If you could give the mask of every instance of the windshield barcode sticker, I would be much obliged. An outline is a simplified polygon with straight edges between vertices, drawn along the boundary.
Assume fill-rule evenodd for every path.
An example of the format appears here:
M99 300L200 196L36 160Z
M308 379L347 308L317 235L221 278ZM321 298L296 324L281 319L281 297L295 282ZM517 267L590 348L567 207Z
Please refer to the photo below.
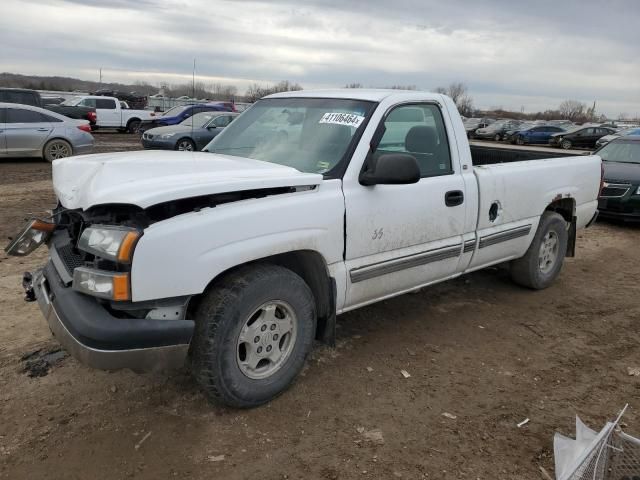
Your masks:
M333 124L342 125L358 128L364 120L364 116L346 113L325 113L320 120L319 123Z

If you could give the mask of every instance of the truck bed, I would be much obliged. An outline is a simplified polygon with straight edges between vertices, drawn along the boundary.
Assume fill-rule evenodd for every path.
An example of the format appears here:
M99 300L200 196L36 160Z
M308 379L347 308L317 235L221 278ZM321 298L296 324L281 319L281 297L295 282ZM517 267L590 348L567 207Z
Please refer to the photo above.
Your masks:
M474 166L521 161L534 160L549 158L556 158L583 155L574 151L563 151L541 148L534 148L528 149L525 147L518 147L507 145L485 146L471 143L470 145L472 160Z

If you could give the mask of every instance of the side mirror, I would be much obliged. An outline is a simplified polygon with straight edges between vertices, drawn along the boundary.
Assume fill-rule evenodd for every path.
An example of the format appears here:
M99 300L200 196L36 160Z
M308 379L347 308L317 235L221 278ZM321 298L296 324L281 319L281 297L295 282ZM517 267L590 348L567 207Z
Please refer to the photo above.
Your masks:
M417 183L420 179L420 170L416 158L411 155L402 153L388 154L381 155L373 165L369 164L369 169L360 173L359 180L360 184L366 186L370 186L378 184L408 184Z

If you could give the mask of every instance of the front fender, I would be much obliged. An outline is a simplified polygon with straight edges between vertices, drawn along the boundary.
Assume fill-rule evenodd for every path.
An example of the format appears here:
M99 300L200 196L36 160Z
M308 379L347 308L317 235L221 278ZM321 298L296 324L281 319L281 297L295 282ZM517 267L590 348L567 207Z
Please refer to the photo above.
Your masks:
M270 196L262 198L235 202L181 215L156 223L147 228L136 246L133 258L131 278L132 301L141 301L202 293L210 281L226 270L258 259L282 253L303 250L317 251L328 265L341 261L344 245L343 225L344 203L340 180L328 180L321 183L315 190Z

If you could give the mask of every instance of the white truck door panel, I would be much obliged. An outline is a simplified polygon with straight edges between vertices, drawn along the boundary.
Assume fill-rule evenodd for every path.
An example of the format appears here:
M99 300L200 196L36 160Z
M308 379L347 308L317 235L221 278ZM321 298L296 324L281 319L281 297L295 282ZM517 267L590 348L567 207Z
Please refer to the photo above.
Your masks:
M98 125L108 127L121 127L121 112L119 102L113 98L95 98Z
M344 188L346 211L346 263L348 289L345 310L368 302L456 274L462 252L467 208L464 203L465 183L457 163L457 155L450 150L444 122L438 105L432 104L410 104L397 106L384 118L386 130L373 156L389 153L409 153L417 158L423 178L415 184L362 186L356 181L345 181ZM447 206L445 200L461 196L464 200L460 204Z

